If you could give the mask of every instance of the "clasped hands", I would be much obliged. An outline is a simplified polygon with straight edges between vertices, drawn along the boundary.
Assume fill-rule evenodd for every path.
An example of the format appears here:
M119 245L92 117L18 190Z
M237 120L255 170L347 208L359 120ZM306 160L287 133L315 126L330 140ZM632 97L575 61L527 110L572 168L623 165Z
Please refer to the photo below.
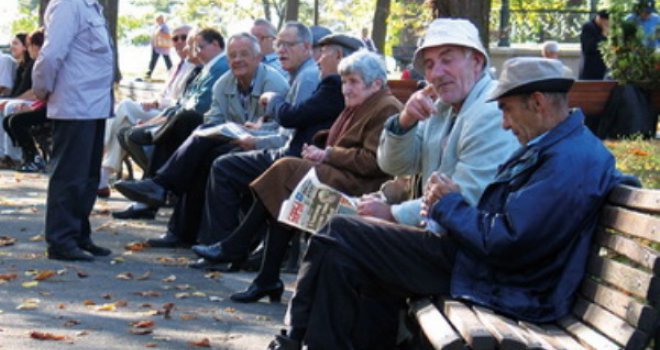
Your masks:
M456 193L460 192L460 187L446 175L441 173L433 172L427 181L424 188L424 193L422 199L422 204L420 212L420 216L424 217L428 217L429 211L438 200L451 193Z

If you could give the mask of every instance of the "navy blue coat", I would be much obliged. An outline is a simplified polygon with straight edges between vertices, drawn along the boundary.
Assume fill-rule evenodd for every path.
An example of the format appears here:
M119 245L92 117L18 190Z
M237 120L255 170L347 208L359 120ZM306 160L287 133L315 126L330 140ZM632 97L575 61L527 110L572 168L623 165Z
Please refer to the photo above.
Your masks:
M494 182L487 187L476 208L471 206L457 193L449 194L437 202L432 209L432 217L448 230L449 234L456 239L460 247L452 270L451 293L453 297L463 298L524 320L543 322L555 320L567 314L572 306L574 295L583 277L591 239L596 227L599 211L608 193L620 180L620 173L616 170L614 157L583 124L584 115L576 109L567 119L551 130L537 143L522 148L500 167Z

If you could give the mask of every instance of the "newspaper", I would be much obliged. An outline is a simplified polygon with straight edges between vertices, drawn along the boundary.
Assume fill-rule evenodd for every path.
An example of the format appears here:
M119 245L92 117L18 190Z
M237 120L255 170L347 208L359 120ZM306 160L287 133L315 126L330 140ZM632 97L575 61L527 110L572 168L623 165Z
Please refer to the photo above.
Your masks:
M278 219L281 222L297 228L312 233L316 233L334 214L342 214L357 215L357 199L348 196L327 185L320 182L313 167L298 184L288 199L284 201L281 207Z
M237 123L231 122L227 122L195 130L194 134L198 136L215 138L222 139L229 141L237 139L243 139L251 135L243 126Z

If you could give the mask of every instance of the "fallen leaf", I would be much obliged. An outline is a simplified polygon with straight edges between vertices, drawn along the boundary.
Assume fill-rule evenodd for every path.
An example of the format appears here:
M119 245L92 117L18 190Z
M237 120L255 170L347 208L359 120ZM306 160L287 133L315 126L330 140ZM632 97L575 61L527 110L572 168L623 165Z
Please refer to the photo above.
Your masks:
M231 313L235 313L236 311L236 309L232 307L226 307L224 310L224 312Z
M136 335L145 335L150 334L154 331L151 329L147 329L149 328L143 329L138 329L134 328L129 330L129 333Z
M213 302L222 302L224 299L222 297L216 296L209 296L209 300Z
M57 335L52 333L34 331L30 332L30 334L31 339L44 340L60 341L68 339L67 338L67 337L63 335Z
M79 278L87 278L89 276L85 271L81 270L76 270L76 273Z
M113 303L106 303L108 304L104 304L97 307L96 308L97 311L115 311L116 309L116 305Z
M160 297L161 295L161 293L157 291L150 290L146 291L137 292L134 294L144 297Z
M211 346L210 341L208 338L204 338L201 340L197 341L193 341L189 342L189 345L199 347L203 347L210 348Z
M10 246L15 244L16 240L15 238L7 236L0 236L0 247L5 246Z
M44 271L40 271L34 278L35 281L42 281L47 279L57 274L56 271L52 270L42 270Z
M24 282L20 285L25 288L30 288L38 286L39 282L37 281L27 281L29 282Z
M141 280L139 281L146 280L150 277L151 271L146 271L145 273L140 276L135 279L137 280Z
M43 296L47 296L51 295L51 292L45 291L39 291L39 295Z
M83 305L87 306L91 306L96 305L96 302L92 301L94 300L87 299L83 301Z
M112 225L112 220L101 225L95 229L96 232L107 231L109 231Z
M131 242L126 245L125 246L124 248L129 251L138 252L143 250L149 245L145 242Z
M112 299L112 295L108 293L105 293L100 296L103 299L109 300Z
M128 305L128 301L126 300L117 300L119 301L115 301L117 302L115 303L117 307L126 307Z
M258 321L269 321L270 319L269 317L262 315L257 315L256 318Z
M174 282L176 280L176 276L175 275L171 275L167 277L162 279L162 282L169 283Z
M40 234L33 236L29 238L29 241L33 242L42 241L44 240L44 236Z
M89 333L88 331L83 330L83 331L78 332L74 335L77 337L80 337L88 335Z
M81 322L77 320L71 319L66 321L65 321L63 325L65 327L72 327L80 324Z
M155 321L151 320L144 320L140 321L136 321L128 323L133 327L136 328L149 328L155 326Z
M198 318L196 315L190 314L183 314L179 316L181 319L185 321L194 320Z
M38 303L24 302L16 307L17 310L33 310L38 308Z
M649 156L650 154L649 152L639 149L633 149L629 152L632 154L638 156L643 156L641 157Z
M36 276L39 272L39 270L35 269L27 269L29 270L25 270L24 273L25 276Z
M181 293L176 293L175 296L176 299L184 299L190 297L191 294L187 292L179 292Z
M17 274L15 273L12 273L8 274L0 274L0 281L9 281L13 280L17 278Z
M189 290L193 288L188 284L180 284L178 285L173 286L174 289L182 291Z
M144 345L146 346L144 347L149 348L156 348L159 346L155 343L148 343Z
M203 298L207 296L206 293L198 291L192 293L192 296L199 297L203 297Z
M115 264L117 264L125 262L125 259L121 257L116 257L112 259L110 263L114 265Z
M117 276L116 274L116 279L125 280L131 280L133 279L133 275L129 272L125 272L121 273L120 272Z
M60 276L65 274L69 271L66 269L61 269L56 271L57 275L61 275Z
M62 303L60 304L58 304L58 309L62 309L60 310L66 309L66 305Z
M204 275L205 278L212 279L217 279L221 278L223 274L221 272L217 271L212 271L214 272L209 272Z

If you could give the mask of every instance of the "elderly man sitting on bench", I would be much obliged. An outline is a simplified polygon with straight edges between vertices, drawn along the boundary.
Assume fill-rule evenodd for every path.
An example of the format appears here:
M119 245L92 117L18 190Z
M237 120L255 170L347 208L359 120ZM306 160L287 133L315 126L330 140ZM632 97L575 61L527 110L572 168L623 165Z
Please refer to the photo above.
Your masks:
M366 291L379 291L379 297L403 298L427 295L448 295L482 305L516 318L534 322L549 322L568 314L584 271L591 237L596 227L598 213L608 193L621 179L613 156L583 124L584 116L580 110L568 110L567 93L573 82L560 61L538 58L514 58L505 63L498 87L491 94L504 114L503 127L512 130L522 145L499 169L495 179L485 190L476 207L468 204L454 180L442 174L434 174L425 185L423 210L429 221L436 222L446 229L446 233L439 234L429 231L362 218L341 216L335 218L311 239L287 314L291 330L274 339L267 349L300 349L305 343L310 350L329 349L354 349L351 338L361 297Z

